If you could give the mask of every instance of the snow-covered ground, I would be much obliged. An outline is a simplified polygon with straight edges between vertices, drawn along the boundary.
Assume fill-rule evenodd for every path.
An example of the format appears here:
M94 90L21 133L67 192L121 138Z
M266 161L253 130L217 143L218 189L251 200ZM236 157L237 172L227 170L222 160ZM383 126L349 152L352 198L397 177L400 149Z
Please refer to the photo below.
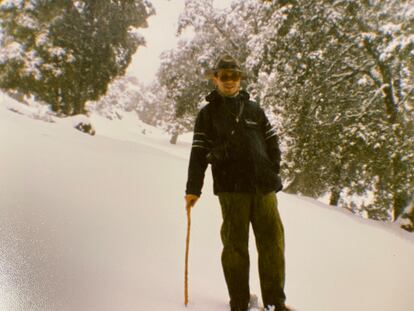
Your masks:
M109 121L96 116L91 118L97 132L96 136L87 135L73 129L67 121L45 122L12 112L5 108L15 105L9 98L1 96L0 104L0 311L28 310L79 311L93 310L106 311L167 310L228 311L228 298L220 263L221 244L219 234L221 217L217 199L212 193L212 179L208 172L202 197L192 213L189 283L190 305L186 308L183 301L186 218L183 200L191 135L187 135L175 147L168 143L169 137L155 129L145 126L130 116L121 121ZM280 193L278 197L280 211L286 229L287 286L288 303L300 311L412 311L414 303L413 288L414 237L394 226L360 219L348 213L308 198ZM260 294L253 238L251 242L251 288L254 293Z

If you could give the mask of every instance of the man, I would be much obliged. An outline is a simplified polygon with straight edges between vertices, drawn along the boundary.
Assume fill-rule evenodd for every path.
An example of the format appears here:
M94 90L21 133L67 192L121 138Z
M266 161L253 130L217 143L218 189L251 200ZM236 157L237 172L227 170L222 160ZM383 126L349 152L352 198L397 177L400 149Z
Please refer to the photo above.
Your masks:
M218 61L210 77L217 88L206 97L208 104L199 111L195 124L194 136L189 165L185 200L188 206L193 207L200 196L206 168L211 163L214 185L214 193L218 195L223 217L221 236L223 244L222 265L229 293L231 311L248 311L250 298L249 281L249 261L248 244L249 226L251 222L255 236L259 260L259 272L263 304L268 310L281 311L288 310L285 305L284 285L285 281L284 230L277 208L276 192L283 188L279 177L280 153L277 136L260 106L250 100L247 92L240 90L242 71L237 61L229 55L224 55Z

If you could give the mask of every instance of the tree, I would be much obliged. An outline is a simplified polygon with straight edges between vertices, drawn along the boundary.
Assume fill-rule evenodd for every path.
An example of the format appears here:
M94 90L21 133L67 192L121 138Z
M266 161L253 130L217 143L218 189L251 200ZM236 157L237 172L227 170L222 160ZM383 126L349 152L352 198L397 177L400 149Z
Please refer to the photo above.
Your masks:
M8 1L0 5L0 26L2 30L0 56L0 88L11 89L27 95L33 95L39 100L51 105L52 109L59 114L71 115L85 112L85 101L96 100L106 92L108 84L116 77L123 74L138 46L143 45L145 40L137 33L137 28L146 27L146 20L154 12L152 7L146 0L100 1L93 0L73 1L28 0L24 1Z
M103 116L111 120L116 119L122 119L122 114L125 112L129 112L133 111L138 114L140 110L145 104L144 99L145 101L144 87L138 82L136 78L128 76L123 76L113 81L108 87L107 93L97 101L87 103L87 109L94 111Z
M182 33L185 29L190 28L195 32L195 36L190 39L180 41L177 48L166 52L162 55L161 65L158 74L160 85L166 89L165 111L167 111L166 119L168 131L175 136L172 141L176 140L177 135L192 129L195 117L204 98L213 86L206 78L206 74L214 65L220 54L229 53L239 59L239 61L244 62L247 50L245 37L248 33L245 27L239 27L247 19L244 15L249 14L248 8L252 6L252 1L242 2L233 5L231 13L224 11L218 11L214 9L212 0L207 1L195 0L186 0L184 12L180 16L178 26L178 34ZM251 27L256 27L256 23L253 19Z
M197 49L201 49L197 45L187 44L183 42L178 43L183 46L179 52L170 51L163 54L160 68L158 73L158 77L160 85L165 88L165 100L164 104L165 110L164 118L168 123L166 130L173 135L170 143L175 143L179 134L183 133L185 130L189 130L192 126L192 121L198 110L198 106L202 101L205 90L207 86L207 82L202 73L196 57Z
M331 205L339 205L370 218L382 220L396 219L414 198L414 137L413 133L414 71L413 63L414 55L413 2L340 0L336 1L313 0L277 1L235 1L229 9L222 11L214 10L210 2L188 0L179 27L193 27L195 37L177 48L166 61L172 68L183 59L197 68L212 64L213 55L223 50L238 57L249 73L248 90L261 104L268 113L280 136L283 153L282 172L288 191L317 197L329 193ZM202 89L202 81L189 78L195 75L190 69L190 76L182 83L170 83L169 92L183 94L187 88ZM195 95L180 106L193 117Z
M258 74L268 78L264 85L263 104L271 108L279 115L283 125L281 135L287 147L283 172L290 182L289 190L315 196L330 190L332 205L338 203L377 219L396 219L413 195L413 158L412 121L412 85L413 74L412 61L413 45L412 10L408 1L396 5L395 1L338 1L332 2L315 0L273 4L271 16L260 30L261 47L246 60L257 69ZM375 199L357 206L353 201L356 196L363 197L370 192Z

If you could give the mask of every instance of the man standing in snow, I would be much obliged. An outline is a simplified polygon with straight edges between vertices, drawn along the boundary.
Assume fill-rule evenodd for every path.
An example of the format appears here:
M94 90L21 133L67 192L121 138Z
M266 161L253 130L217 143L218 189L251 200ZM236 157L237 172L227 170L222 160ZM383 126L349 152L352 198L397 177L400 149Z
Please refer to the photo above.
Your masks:
M280 153L277 136L261 107L256 103L249 100L249 94L240 89L242 71L237 61L230 54L220 57L210 77L217 88L206 97L208 104L201 109L197 116L189 165L185 200L188 206L193 206L200 196L206 168L211 163L214 185L214 193L218 195L223 217L221 236L223 244L222 265L229 293L231 311L248 311L250 298L249 281L249 259L248 246L249 226L251 222L255 236L259 261L259 272L262 296L264 305L268 310L281 311L288 310L285 305L286 296L284 291L285 275L284 240L284 231L277 207L276 193L282 189L279 173L280 163Z

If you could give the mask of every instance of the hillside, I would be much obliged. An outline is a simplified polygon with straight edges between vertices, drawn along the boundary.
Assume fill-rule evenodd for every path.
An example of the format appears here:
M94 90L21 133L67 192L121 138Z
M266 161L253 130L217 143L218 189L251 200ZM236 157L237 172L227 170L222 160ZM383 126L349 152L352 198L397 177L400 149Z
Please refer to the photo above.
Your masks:
M190 143L189 138L175 146L169 145L167 136L149 127L143 135L142 127L132 128L133 120L118 123L92 117L97 134L90 136L75 130L64 121L52 123L32 119L5 109L10 100L3 96L0 105L0 311L35 310L113 310L226 311L228 298L220 263L221 244L219 234L221 217L217 198L212 193L211 177L209 172L201 200L193 211L190 259L190 305L185 309L183 302L183 286L186 219L183 200ZM396 227L359 219L350 214L311 199L280 193L278 197L280 212L286 229L287 287L288 303L300 311L411 311L414 305L412 264L414 260L414 241L411 235ZM251 244L251 289L260 294L253 238Z

